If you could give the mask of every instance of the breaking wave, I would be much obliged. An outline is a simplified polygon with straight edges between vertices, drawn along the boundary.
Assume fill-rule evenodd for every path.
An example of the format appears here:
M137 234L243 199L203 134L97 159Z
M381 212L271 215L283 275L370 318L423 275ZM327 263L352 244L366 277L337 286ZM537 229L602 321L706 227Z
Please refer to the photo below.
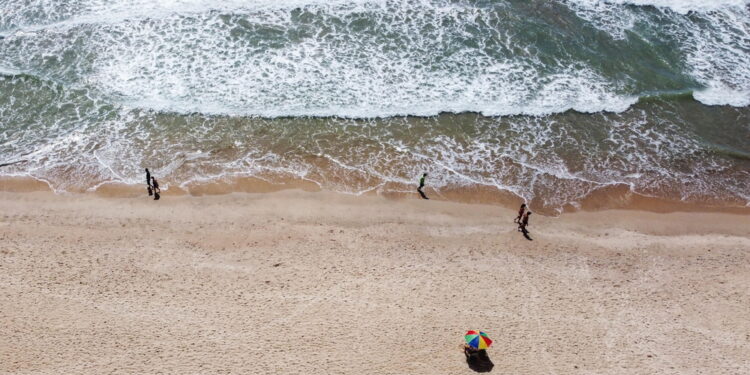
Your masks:
M413 176L429 169L436 188L477 184L508 191L540 205L560 208L604 186L625 185L642 194L706 200L716 196L745 205L748 185L747 156L747 112L750 101L750 12L747 1L648 0L472 1L427 0L295 1L118 0L46 1L1 0L0 11L0 162L2 175L26 175L46 180L59 190L90 188L104 181L139 183L141 166L148 165L174 185L235 175L288 176L307 179L330 189L356 193L381 189L407 190Z

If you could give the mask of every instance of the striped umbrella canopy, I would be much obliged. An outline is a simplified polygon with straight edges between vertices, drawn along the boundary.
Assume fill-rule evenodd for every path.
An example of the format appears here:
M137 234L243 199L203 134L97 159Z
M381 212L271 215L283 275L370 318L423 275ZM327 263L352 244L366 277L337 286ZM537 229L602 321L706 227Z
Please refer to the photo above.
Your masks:
M492 341L487 335L487 334L481 331L469 330L465 335L465 340L470 347L478 349L485 349L491 346Z

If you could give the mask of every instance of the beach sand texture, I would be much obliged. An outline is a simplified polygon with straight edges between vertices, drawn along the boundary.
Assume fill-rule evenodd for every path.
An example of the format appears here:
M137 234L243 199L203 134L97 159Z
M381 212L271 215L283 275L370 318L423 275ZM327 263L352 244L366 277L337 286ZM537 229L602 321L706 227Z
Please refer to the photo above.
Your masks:
M104 198L91 195L60 196L45 192L0 193L0 374L30 374L470 374L459 346L467 329L482 329L495 341L489 352L498 374L750 374L750 216L721 213L646 213L632 210L566 214L558 218L532 217L530 242L515 231L513 211L492 206L369 196L353 197L324 192L284 191L266 194L234 194L198 197L165 195L160 202L130 198Z

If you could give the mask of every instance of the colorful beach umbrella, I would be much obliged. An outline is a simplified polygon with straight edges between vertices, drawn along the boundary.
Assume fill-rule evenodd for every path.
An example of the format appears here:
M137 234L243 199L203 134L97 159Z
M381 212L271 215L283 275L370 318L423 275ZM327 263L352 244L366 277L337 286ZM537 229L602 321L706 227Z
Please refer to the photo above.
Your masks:
M492 340L488 337L486 333L480 331L470 330L465 335L465 340L469 346L478 349L485 349L491 346Z

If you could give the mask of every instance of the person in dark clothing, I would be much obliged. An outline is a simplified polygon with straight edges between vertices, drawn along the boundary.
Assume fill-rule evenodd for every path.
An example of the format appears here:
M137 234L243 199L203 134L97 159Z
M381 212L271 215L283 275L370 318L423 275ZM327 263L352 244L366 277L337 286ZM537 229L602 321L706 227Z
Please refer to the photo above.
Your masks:
M526 211L526 205L525 203L521 205L519 210L518 212L518 216L514 219L514 223L520 223L521 220L523 216Z
M489 372L493 369L494 365L490 359L485 349L478 349L465 345L464 348L464 354L465 354L467 363L470 369L477 372Z
M148 195L151 196L153 195L152 187L151 182L151 177L150 172L147 167L145 170L146 172L146 178Z
M523 215L523 216L520 222L519 223L519 231L521 231L528 240L528 230L526 229L529 224L529 218L532 212L528 211Z
M152 183L154 194L154 200L159 200L160 198L160 190L159 185L155 177L152 177Z
M422 189L423 189L425 185L425 181L427 174L428 173L424 173L420 180L420 182L419 186L417 190L423 199L429 199L425 194Z

